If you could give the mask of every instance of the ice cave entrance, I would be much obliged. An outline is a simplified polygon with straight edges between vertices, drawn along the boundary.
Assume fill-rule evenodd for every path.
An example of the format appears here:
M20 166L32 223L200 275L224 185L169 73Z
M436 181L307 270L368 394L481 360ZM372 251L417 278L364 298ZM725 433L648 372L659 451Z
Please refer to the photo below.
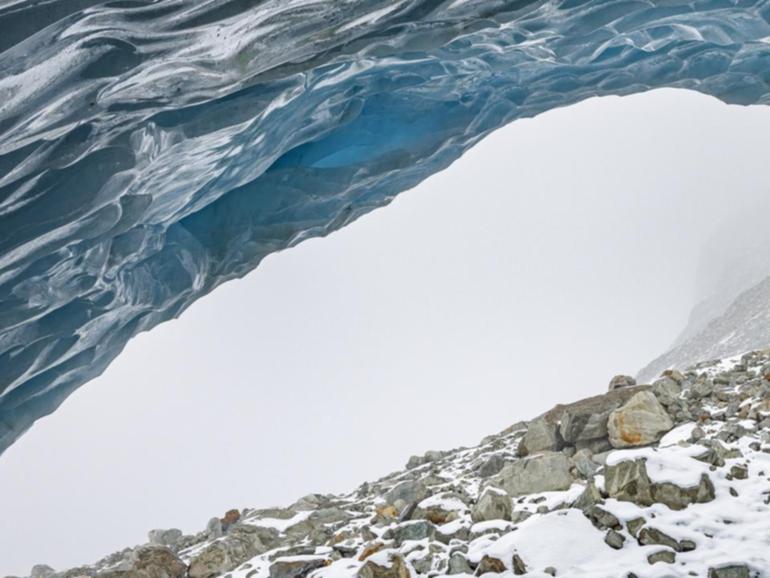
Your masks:
M270 258L248 278L221 287L175 320L135 339L104 375L78 390L54 415L43 420L6 452L0 464L0 510L16 523L0 529L0 539L23 573L40 553L28 551L28 544L51 544L60 550L45 555L57 567L71 566L141 538L152 524L197 529L200 512L222 511L234 503L281 503L307 492L310 472L315 491L338 491L401 466L406 456L428 449L470 443L521 418L532 417L556 402L598 393L613 373L635 371L666 348L686 324L690 308L713 289L734 258L765 242L770 174L766 169L770 138L770 108L729 106L693 92L662 90L629 97L594 99L512 124L490 136L448 169L399 197L393 204L324 239L314 239ZM68 521L83 516L117 524L88 535L67 533ZM240 474L234 464L252 464L260 479ZM720 246L720 252L702 252L704 246Z

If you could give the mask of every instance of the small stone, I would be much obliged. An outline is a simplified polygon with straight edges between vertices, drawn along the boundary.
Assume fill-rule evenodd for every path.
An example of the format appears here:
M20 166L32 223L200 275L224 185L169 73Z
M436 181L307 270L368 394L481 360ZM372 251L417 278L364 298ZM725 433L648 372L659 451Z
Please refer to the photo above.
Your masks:
M653 564L660 562L671 564L675 563L676 556L674 552L670 550L661 550L647 556L648 563L652 565Z
M584 511L584 515L588 518L597 529L604 530L610 529L619 530L621 526L620 522L616 516L598 506L594 506Z
M523 575L527 573L527 566L518 554L514 554L512 558L512 568L514 575Z
M383 549L385 545L381 542L375 542L375 543L367 545L359 556L358 560L363 562L369 557Z
M636 381L633 377L625 375L616 375L611 379L608 387L608 391L613 391L618 388L634 386L636 385Z
M557 574L556 568L549 566L550 567L546 567L543 571L544 573L555 577Z
M668 547L675 551L679 551L679 542L675 539L661 531L652 527L643 527L639 533L638 540L641 545L659 545Z
M736 479L740 480L744 480L748 478L748 469L746 466L738 465L733 465L730 470L730 474Z
M392 555L387 566L374 563L373 561L369 560L358 570L357 577L360 578L411 578L411 574L403 558L397 555Z
M626 526L630 534L635 538L637 538L639 532L646 522L645 518L640 517L629 520L626 524Z
M605 536L604 541L612 548L617 550L622 548L625 541L625 537L621 534L614 530L609 530Z
M721 566L717 568L709 568L708 573L708 578L750 578L750 568L744 564L730 564L725 566Z
M269 568L269 574L270 578L303 578L313 571L328 565L331 562L322 558L316 559L288 560L277 559Z
M477 566L475 574L477 576L481 576L488 573L502 573L506 571L506 567L502 561L493 557L485 555Z

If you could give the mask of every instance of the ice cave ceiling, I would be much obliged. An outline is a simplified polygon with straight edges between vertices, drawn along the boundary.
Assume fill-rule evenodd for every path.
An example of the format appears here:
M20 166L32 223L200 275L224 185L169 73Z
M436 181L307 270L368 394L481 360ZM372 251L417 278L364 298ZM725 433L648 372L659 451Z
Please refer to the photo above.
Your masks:
M563 0L5 0L0 3L0 451L8 447L38 418L53 411L72 391L104 370L132 336L172 317L224 281L247 274L269 253L338 229L450 164L487 133L509 122L597 95L622 95L665 86L697 90L733 104L770 103L770 0ZM515 189L517 159L511 159L511 187Z

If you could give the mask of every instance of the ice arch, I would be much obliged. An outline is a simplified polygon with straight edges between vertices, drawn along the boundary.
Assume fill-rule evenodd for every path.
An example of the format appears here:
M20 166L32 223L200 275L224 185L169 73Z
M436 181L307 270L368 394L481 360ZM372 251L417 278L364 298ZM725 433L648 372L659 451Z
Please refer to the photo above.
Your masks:
M172 317L224 281L246 274L267 254L339 228L451 163L488 132L509 122L596 95L625 94L666 86L697 90L737 104L770 102L770 2L763 0L565 0L561 1L463 0L115 0L13 0L0 9L0 395L0 452L38 418L54 410L74 389L102 371L132 336Z

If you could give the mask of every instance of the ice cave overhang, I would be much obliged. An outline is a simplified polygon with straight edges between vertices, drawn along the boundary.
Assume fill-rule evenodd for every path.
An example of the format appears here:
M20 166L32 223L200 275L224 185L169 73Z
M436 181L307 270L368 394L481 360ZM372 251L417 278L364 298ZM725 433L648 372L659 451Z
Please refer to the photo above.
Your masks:
M678 87L707 93L729 103L768 104L770 95L770 1L742 0L566 0L562 1L442 0L8 0L0 6L0 451L8 447L37 419L55 410L72 391L104 370L131 337L173 317L221 283L251 271L267 254L336 230L450 164L491 131L507 123L597 95L623 95L659 87ZM511 159L511 183L516 181L515 159Z

